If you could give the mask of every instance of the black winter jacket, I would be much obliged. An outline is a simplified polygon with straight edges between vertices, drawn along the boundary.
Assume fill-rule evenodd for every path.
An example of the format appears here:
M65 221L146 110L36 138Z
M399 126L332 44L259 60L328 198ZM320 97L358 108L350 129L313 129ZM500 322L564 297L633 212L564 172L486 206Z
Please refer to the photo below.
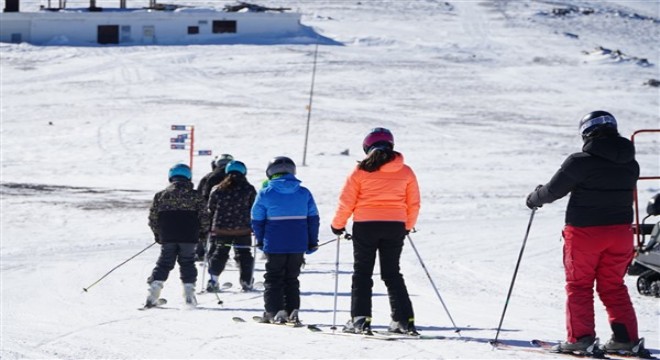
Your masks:
M204 201L198 191L194 190L192 182L186 181L175 181L169 185L166 189L157 193L154 197L149 214L149 225L155 235L161 243L197 243L201 233L206 233L209 226L209 215Z
M571 193L566 212L565 223L574 226L580 227L625 224L631 224L633 219L633 194L640 172L638 163L634 160L635 154L634 145L628 139L616 136L588 139L583 146L582 152L570 155L564 162L549 182L531 194L529 200L531 204L538 206L555 201Z
M237 182L228 188L222 189L217 185L211 192L208 205L211 216L212 224L211 230L215 235L234 236L251 234L251 209L256 196L256 189L249 183L245 177L233 178Z

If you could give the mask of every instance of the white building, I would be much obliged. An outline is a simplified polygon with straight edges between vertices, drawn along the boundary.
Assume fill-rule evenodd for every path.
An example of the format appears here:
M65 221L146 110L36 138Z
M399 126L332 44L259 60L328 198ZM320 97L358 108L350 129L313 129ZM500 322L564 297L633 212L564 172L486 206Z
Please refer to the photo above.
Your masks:
M170 5L160 5L151 0L149 8L125 8L125 0L122 0L120 8L97 8L94 1L90 0L90 8L69 9L61 7L55 8L45 8L32 12L20 12L18 8L18 0L6 0L4 12L0 14L0 42L17 43L24 42L37 45L71 45L80 46L104 44L135 45L210 44L239 43L246 37L258 36L266 41L270 37L281 37L301 31L300 13L288 12L281 8L274 9L253 5L243 4L220 9Z

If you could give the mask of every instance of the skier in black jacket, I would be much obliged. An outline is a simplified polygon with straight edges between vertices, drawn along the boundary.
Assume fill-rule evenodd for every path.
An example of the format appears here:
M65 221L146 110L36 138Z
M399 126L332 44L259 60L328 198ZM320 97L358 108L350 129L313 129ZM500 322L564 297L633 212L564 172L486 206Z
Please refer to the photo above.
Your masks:
M183 283L186 303L195 307L197 303L194 290L197 276L197 270L194 263L194 252L199 236L209 228L209 218L206 205L201 196L193 187L191 170L189 166L184 164L177 164L169 170L168 177L170 184L167 188L155 194L149 213L149 225L155 235L155 241L161 244L161 251L156 266L148 280L149 292L145 307L151 307L156 305L165 281L177 262L180 268L180 277Z
M240 283L243 291L251 291L253 284L253 271L254 259L250 247L252 243L251 232L251 209L256 196L256 191L246 178L247 169L244 163L237 161L230 161L225 168L226 176L220 184L213 188L209 197L208 206L212 222L211 229L214 251L210 254L209 267L210 279L207 286L207 292L219 292L218 279L224 269L229 257L230 246L233 246L235 254L234 258L240 267Z
M633 194L640 172L632 142L618 135L616 119L609 112L596 111L586 115L580 122L579 130L584 142L582 152L570 155L547 184L538 186L527 198L526 203L529 208L537 208L571 194L567 207L562 235L564 239L564 259L567 299L566 317L567 321L567 341L557 345L555 350L562 352L585 351L596 339L594 317L593 287L596 282L596 291L606 308L613 336L602 348L605 352L630 351L639 343L636 315L623 279L633 255L632 208Z
M234 159L232 155L228 154L221 154L212 161L212 171L205 175L200 181L197 187L197 191L203 196L205 203L208 203L210 193L213 187L220 183L225 178L225 166ZM203 261L205 256L207 239L206 236L199 239L199 242L196 248L196 261ZM213 253L214 248L209 249L209 254ZM207 230L204 234L205 235L209 232ZM210 244L210 248L214 245Z

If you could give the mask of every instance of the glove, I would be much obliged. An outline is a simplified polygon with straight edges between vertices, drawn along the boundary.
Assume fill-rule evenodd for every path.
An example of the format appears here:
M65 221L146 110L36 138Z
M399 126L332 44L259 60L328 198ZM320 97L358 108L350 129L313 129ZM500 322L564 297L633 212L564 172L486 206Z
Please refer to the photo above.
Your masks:
M333 234L338 235L338 236L343 234L345 232L345 228L337 229L331 226L331 231L332 229Z
M162 244L161 242L158 234L154 234L154 239L156 243L161 244Z
M257 241L256 246L259 250L263 251L263 246L264 246L263 242L258 242Z
M310 244L308 245L308 249L305 253L305 254L310 255L314 253L318 250L318 245L316 244Z
M542 185L538 185L533 192L532 192L527 196L526 201L526 206L531 209L538 208L542 207L542 204L537 204L532 201L532 196L539 190L544 186Z
M411 230L406 229L405 232L405 234L406 236L410 234Z

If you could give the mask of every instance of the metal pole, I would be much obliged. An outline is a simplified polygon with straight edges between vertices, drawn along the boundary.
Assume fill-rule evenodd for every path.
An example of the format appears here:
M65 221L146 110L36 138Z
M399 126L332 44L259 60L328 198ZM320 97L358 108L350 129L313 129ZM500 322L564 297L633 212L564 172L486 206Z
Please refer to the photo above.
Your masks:
M129 258L109 271L104 275L96 281L90 285L82 289L86 292L93 286L99 282L115 270L134 258L136 257L151 247L156 244L156 241L145 248Z
M411 245L419 260L421 265L430 281L433 288L442 305L444 309L455 329L455 332L460 336L460 329L456 325L442 298L423 261L410 236L411 235L406 235Z
M313 71L311 84L309 102L307 108L308 112L305 136L303 158L302 165L306 167L306 160L307 148L309 132L311 116L312 105L313 93L314 89L316 68L318 51L318 44L317 42L315 49L313 65Z
M337 237L336 257L335 268L335 279L334 296L333 319L333 324L331 328L333 331L337 329L336 324L337 303L338 291L339 265L340 243L340 234Z
M512 292L515 281L521 260L528 237L534 216L537 208L533 208L530 217L524 239L522 245L515 268L513 276L508 292L504 307L494 340L490 341L491 345L496 345L498 342L498 338L504 318Z
M189 158L190 168L192 172L193 167L193 163L194 145L194 126L191 126L190 134L191 134L190 150L190 154Z

